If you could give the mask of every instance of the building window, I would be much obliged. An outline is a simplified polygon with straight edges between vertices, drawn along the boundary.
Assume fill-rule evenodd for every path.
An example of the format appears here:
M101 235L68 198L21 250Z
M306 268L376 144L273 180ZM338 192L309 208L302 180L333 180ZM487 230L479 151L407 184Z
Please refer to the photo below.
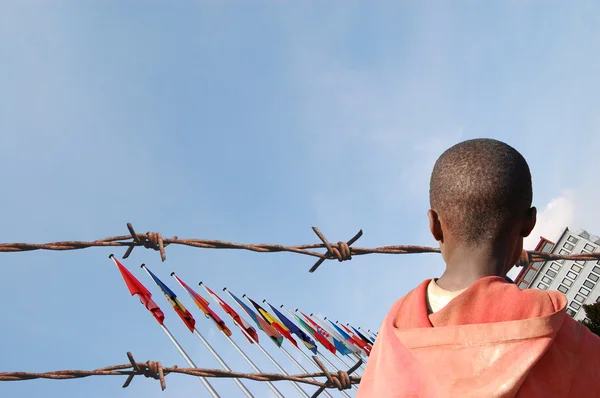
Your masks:
M580 295L581 294L576 294L576 297L575 295L574 300L580 303L584 303L585 299L586 298Z
M595 248L596 247L590 244L586 244L584 247L584 249L589 251L592 252L594 251Z
M566 287L562 285L561 284L558 288L558 290L565 294L567 293L569 289Z
M565 260L563 259L557 259L559 260L554 260L557 262L561 264L564 264Z
M577 274L574 273L569 271L566 276L569 278L573 279L574 281L577 277Z
M547 288L547 286L542 283L538 283L537 288L541 289L542 290L546 290Z
M566 278L564 278L562 282L565 285L569 287L572 286L573 283L574 282Z
M569 243L565 242L563 246L566 249L570 251L572 251L574 249L574 245L573 245Z
M577 273L579 273L582 269L583 268L577 265L573 265L571 268L571 270Z
M589 280L587 280L582 284L586 287L590 289L593 289L595 285L594 283Z
M585 288L586 287L582 287L579 289L579 293L583 294L584 296L588 296L590 292L591 291Z
M598 275L594 274L595 273L591 273L588 275L588 279L593 280L591 281L597 282L599 278Z
M529 270L525 275L523 278L526 282L531 282L533 278L537 272L538 271L533 270Z
M522 290L526 289L529 285L527 282L520 282L519 284L519 288Z
M550 252L552 249L554 245L552 243L548 242L547 241L541 251L544 252Z
M541 267L542 263L540 262L536 262L531 265L531 269L539 270Z
M575 262L575 263L579 265L583 266L585 265L585 261L580 260Z
M578 239L573 236L569 236L569 238L567 240L572 243L575 244L578 242Z
M548 278L550 277L545 276L542 278L542 282L547 283L545 284L550 284L552 281L552 279Z
M576 313L572 309L568 309L566 310L567 314L568 314L572 317L574 317Z
M592 270L594 272L598 274L600 274L600 267L598 266L594 266Z
M578 310L582 307L581 306L580 304L575 302L571 302L570 306L574 309L577 310Z
M561 267L561 265L556 263L551 263L550 268L555 269L553 270L559 271Z
M563 249L562 248L559 252L560 255L568 255L571 254L567 251Z
M553 271L550 269L549 268L546 272L546 274L551 275L549 276L553 278L556 277L557 273Z

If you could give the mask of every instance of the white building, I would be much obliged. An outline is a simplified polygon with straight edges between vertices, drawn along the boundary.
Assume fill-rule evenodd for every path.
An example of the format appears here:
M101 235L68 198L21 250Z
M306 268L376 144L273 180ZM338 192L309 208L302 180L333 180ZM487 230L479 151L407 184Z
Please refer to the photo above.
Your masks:
M554 260L555 261L538 262L531 264L520 272L515 282L521 289L530 288L557 290L565 294L568 300L567 313L577 320L584 320L585 312L581 305L590 304L600 301L600 261L576 261ZM556 244L542 237L535 250L563 255L595 252L600 251L600 238L582 230L577 233L572 233L567 227Z

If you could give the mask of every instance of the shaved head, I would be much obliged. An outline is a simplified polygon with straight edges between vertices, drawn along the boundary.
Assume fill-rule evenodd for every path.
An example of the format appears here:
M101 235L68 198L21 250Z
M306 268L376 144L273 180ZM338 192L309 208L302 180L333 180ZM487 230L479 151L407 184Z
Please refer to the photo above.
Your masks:
M466 244L478 244L498 240L517 221L525 217L532 204L532 186L531 175L527 162L519 152L507 144L491 139L474 139L459 143L445 151L436 162L430 179L430 208L435 211L444 222L449 233Z

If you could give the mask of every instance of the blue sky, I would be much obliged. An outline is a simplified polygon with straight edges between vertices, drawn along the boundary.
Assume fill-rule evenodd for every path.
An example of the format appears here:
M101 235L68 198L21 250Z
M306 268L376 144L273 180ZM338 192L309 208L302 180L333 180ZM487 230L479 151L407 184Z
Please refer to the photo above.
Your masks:
M230 2L3 1L0 5L0 198L0 242L45 242L61 240L89 240L127 233L125 224L131 221L138 231L249 243L301 244L319 242L309 227L317 225L330 241L346 240L362 228L361 247L401 244L435 245L427 229L428 178L435 159L450 145L468 138L492 137L513 145L526 156L533 172L535 204L540 210L540 223L527 243L531 248L541 234L554 239L566 225L600 234L596 152L600 142L600 80L600 5L590 0L571 5L557 2L437 2L369 3L263 2L254 4ZM1 254L0 306L3 317L0 329L0 371L39 371L93 368L126 362L125 352L132 351L138 360L161 360L165 365L185 364L137 299L130 297L116 269L107 257L111 250L97 248L79 251L12 253ZM169 247L167 263L160 263L159 254L138 248L124 264L150 289L165 312L167 324L200 367L219 367L180 321L138 265L144 262L177 292L196 317L200 329L235 370L251 371L167 275L173 270L191 286L201 280L216 291L227 285L233 292L376 329L393 302L426 278L438 276L444 268L439 255L362 256L345 263L327 262L314 274L307 273L314 260L303 256ZM131 397L181 396L203 390L198 380L170 375L164 394L154 381L135 380L128 389L120 389L123 379L101 378L70 381L32 381L0 384L0 396ZM234 338L265 371L275 371L235 330ZM239 396L234 383L220 379L213 383L224 396ZM290 370L292 365L266 341L264 346ZM265 385L246 383L257 396L268 396ZM293 397L293 390L280 383L281 391Z

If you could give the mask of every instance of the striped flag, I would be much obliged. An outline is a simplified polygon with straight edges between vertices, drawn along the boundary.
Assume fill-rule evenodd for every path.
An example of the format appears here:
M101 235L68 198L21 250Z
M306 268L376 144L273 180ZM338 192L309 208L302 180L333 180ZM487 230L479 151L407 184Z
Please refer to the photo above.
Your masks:
M371 346L363 341L363 340L353 334L353 333L349 328L344 325L340 323L338 324L340 324L342 328L344 328L351 337L351 341L356 345L363 349L367 355L368 356L370 356L371 348Z
M173 273L171 274L181 285L188 293L192 298L195 303L200 310L204 313L206 317L212 320L216 325L219 330L229 337L233 334L225 323L209 306L209 302L192 289Z
M330 333L311 318L307 315L301 312L303 316L311 325L314 328L334 346L338 352L339 352L343 355L348 355L352 353L344 344L337 339L333 337Z
M144 265L143 266L150 276L158 286L161 290L167 299L171 304L176 312L191 332L194 332L195 326L195 320L191 314L181 303L178 299L175 293L158 278Z
M335 355L336 353L336 347L331 343L323 336L306 323L302 318L294 314L294 315L301 326L327 349Z
M249 300L266 322L267 322L274 328L283 336L295 346L298 347L298 345L294 338L291 335L290 331L274 317L258 304L247 296L244 296Z
M290 320L274 307L270 303L269 305L270 307L275 314L285 326L303 342L308 349L316 355L318 351L317 350L316 342L313 340Z
M259 338L256 330L250 325L230 306L224 301L215 293L205 285L201 282L200 284L213 298L221 307L234 321L234 322L239 328L244 330L251 338L249 338L244 334L251 344L255 342L259 342Z
M369 355L370 351L370 349L368 352L363 349L363 344L361 343L357 345L355 342L354 338L351 336L345 331L330 320L328 320L330 323L341 336L342 337L350 344L354 352L358 354L365 354Z
M266 322L263 318L259 316L249 307L240 299L231 292L227 291L231 296L244 310L253 320L260 329L263 330L278 347L281 347L283 340L283 336L273 327Z

